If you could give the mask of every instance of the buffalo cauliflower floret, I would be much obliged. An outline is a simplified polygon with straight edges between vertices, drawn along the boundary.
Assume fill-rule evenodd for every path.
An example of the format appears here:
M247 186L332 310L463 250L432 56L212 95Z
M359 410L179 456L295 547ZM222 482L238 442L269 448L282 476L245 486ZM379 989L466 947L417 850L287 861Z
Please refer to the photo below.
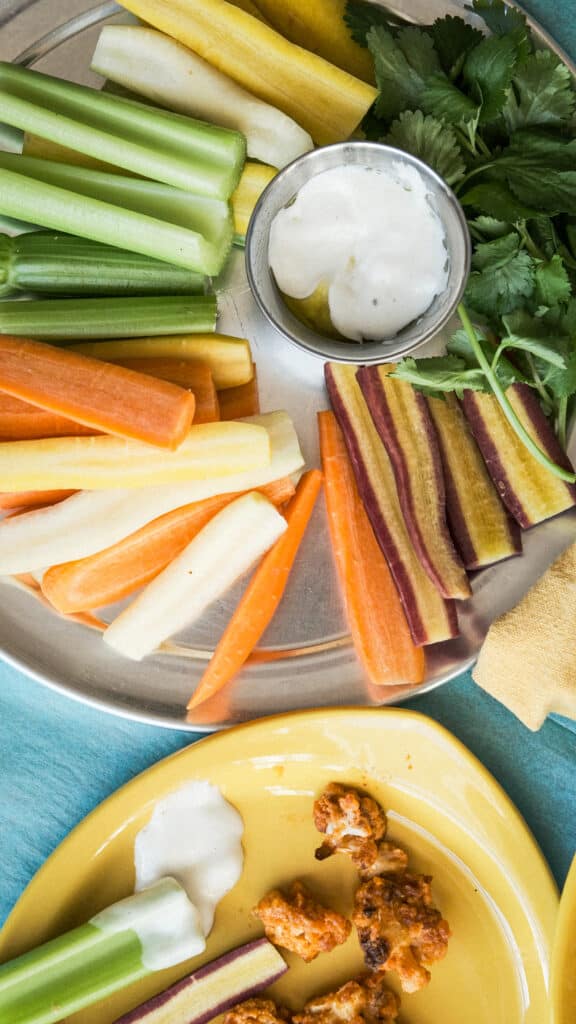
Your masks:
M430 886L431 876L404 874L397 875L380 875L362 883L356 892L353 919L367 966L375 971L396 971L404 991L413 992L425 986L430 981L430 973L424 965L433 963L445 957L450 932L449 925L433 905Z
M276 1005L272 1000L255 998L245 1001L231 1008L225 1015L223 1024L285 1024L291 1019L288 1011Z
M362 976L348 982L335 991L309 1001L301 1012L293 1017L293 1024L379 1024L396 1020L400 1007L400 1002L396 995L387 987L382 975L376 974L371 976Z
M388 841L383 840L376 844L368 844L363 848L358 849L353 856L353 861L362 879L369 879L379 874L394 875L404 873L408 865L408 855L403 849Z
M358 857L364 863L370 859L376 859L378 842L385 837L387 826L386 815L378 803L372 798L361 793L355 788L331 782L314 804L313 817L315 826L326 838L316 853L317 859L324 859L338 852L348 854L355 863Z
M254 915L262 922L266 936L274 944L298 954L306 962L310 962L320 953L329 951L346 940L351 930L351 923L339 913L323 906L317 901L303 883L296 879L287 889L285 894L279 890L273 890L264 897L253 910Z

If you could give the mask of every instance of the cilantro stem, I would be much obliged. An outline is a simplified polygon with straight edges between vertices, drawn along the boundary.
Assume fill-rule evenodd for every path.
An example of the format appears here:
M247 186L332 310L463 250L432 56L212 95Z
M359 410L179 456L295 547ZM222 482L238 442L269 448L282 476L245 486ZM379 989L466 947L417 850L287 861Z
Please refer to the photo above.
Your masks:
M456 188L456 192L460 193L463 186L467 184L470 179L478 174L482 173L496 164L496 161L493 160L473 169L459 182Z
M523 245L531 256L539 260L545 261L546 257L533 240L528 231L525 220L520 220L515 223L515 226L521 237Z
M483 371L506 418L516 434L528 450L538 462L558 478L570 483L576 483L576 473L568 471L559 466L546 455L535 442L522 423L508 400L507 396L483 351L465 306L461 302L458 307L459 316L471 346L479 365Z

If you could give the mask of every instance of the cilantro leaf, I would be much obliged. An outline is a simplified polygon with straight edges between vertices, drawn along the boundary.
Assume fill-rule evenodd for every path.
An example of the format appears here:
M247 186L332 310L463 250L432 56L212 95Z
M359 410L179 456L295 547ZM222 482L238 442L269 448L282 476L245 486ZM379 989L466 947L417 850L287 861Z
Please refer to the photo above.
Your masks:
M440 70L440 62L430 35L423 29L410 26L400 30L396 36L396 42L410 65L423 79Z
M467 23L461 18L453 16L447 16L435 21L430 30L433 41L443 70L451 79L455 79L460 72L464 61L468 53L481 41L483 37L481 32Z
M542 320L530 316L522 309L502 318L507 332L505 340L514 337L516 345L516 356L534 383L536 376L539 385L547 389L554 398L568 397L576 391L576 363L574 346L568 335L560 332L556 326L549 328Z
M464 64L463 71L464 80L481 105L480 122L487 123L494 120L502 109L506 101L507 91L512 79L519 57L518 42L515 34L510 34L503 37L493 36L483 39L469 54Z
M468 368L477 368L478 364L475 354L472 350L468 336L464 330L460 329L453 334L448 343L447 351L463 360ZM526 382L526 376L503 355L497 363L496 374L504 390L515 382L522 381ZM491 364L495 356L496 348L490 344L480 331L476 328L477 337L487 359ZM485 390L490 390L488 385Z
M372 26L367 35L367 43L374 60L375 74L379 92L375 105L375 111L378 117L385 119L392 119L407 109L415 109L419 106L424 88L424 79L411 65L394 37L383 26Z
M367 46L367 36L370 29L377 24L386 28L390 28L407 23L404 19L389 12L381 6L365 0L347 0L343 18L351 33L352 39L363 47Z
M498 238L509 233L511 229L510 223L485 215L481 215L468 222L470 228L474 230L485 238Z
M555 134L520 131L513 135L509 146L498 159L487 165L487 172L491 177L504 178L509 187L522 202L540 208L540 213L553 215L560 213L576 213L576 139L567 140Z
M488 183L477 185L460 197L460 202L465 206L471 206L489 216L512 223L522 220L535 217L539 214L538 210L520 202L504 182L493 181Z
M544 125L552 125L557 126L570 119L574 111L576 97L573 89L570 71L552 51L542 50L529 56L516 70L502 113L507 129L510 134L521 128Z
M479 367L469 368L464 360L453 355L420 359L406 358L398 363L391 376L411 384L430 396L440 397L442 392L455 392L460 397L464 390L489 390L489 386L483 372Z
M536 297L543 306L552 307L568 302L572 293L571 284L562 260L557 253L547 262L539 262L536 266L535 273Z
M552 131L538 131L526 129L515 132L511 137L509 145L498 162L503 163L521 163L542 168L550 166L560 170L572 170L576 164L576 138L567 138Z
M527 252L520 250L519 236L513 232L498 239L477 245L472 260L473 269L466 288L465 299L473 309L491 319L496 315L501 315L511 311L523 304L524 300L532 295L534 288L534 261Z
M382 141L410 153L424 161L446 180L449 185L453 185L464 177L466 168L457 138L453 130L442 122L431 116L426 116L419 110L417 111L406 111L392 124L389 132Z
M499 0L473 0L472 6L467 8L480 16L492 33L498 36L502 36L517 30L527 31L526 17L520 10Z
M510 187L522 202L530 202L539 206L541 210L551 215L555 215L562 212L576 214L576 171L559 171L548 167L542 168L517 165L507 170L506 179Z
M421 104L425 112L445 121L449 124L458 125L464 123L477 121L482 104L476 102L455 86L446 75L440 72L433 75L426 80L426 87L421 98Z
M543 340L513 334L509 334L502 341L500 347L502 351L509 349L516 349L536 356L544 362L561 369L565 369L566 363L565 358L560 352L553 348Z

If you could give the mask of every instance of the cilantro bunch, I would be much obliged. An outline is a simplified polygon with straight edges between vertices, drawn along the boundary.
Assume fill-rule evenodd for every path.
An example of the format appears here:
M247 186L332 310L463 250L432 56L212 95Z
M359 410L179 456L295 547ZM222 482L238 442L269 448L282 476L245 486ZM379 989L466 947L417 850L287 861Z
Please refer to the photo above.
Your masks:
M448 16L417 28L379 6L360 0L347 0L345 19L354 39L372 52L379 95L363 126L366 135L409 152L428 163L453 188L466 213L473 244L472 268L460 313L464 329L451 340L446 357L422 360L406 359L399 366L395 374L434 394L472 388L494 392L511 424L534 454L557 475L567 475L530 442L504 394L507 387L520 380L534 388L562 443L566 443L567 424L576 391L576 95L570 71L552 51L535 49L524 14L498 0L474 0L469 10L482 19L489 34L457 17Z

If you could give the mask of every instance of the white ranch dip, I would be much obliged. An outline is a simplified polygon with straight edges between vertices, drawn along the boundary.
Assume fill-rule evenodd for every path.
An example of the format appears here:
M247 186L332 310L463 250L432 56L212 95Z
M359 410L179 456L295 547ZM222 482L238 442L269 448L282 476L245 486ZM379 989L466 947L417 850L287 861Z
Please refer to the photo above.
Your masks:
M390 338L428 309L434 298L445 289L448 277L448 258L443 225L433 206L425 181L417 169L397 161L388 172L355 165L345 165L318 173L302 186L292 203L277 214L271 225L269 243L269 263L279 288L284 294L295 299L308 298L320 284L328 285L328 302L332 324L342 336L357 341Z
M181 884L199 913L203 933L207 937L212 927L216 906L226 893L231 890L240 877L243 865L242 837L244 828L241 816L231 804L226 801L218 787L205 780L188 782L156 803L150 822L136 836L134 851L136 879L135 890L139 891L166 877L174 878Z

